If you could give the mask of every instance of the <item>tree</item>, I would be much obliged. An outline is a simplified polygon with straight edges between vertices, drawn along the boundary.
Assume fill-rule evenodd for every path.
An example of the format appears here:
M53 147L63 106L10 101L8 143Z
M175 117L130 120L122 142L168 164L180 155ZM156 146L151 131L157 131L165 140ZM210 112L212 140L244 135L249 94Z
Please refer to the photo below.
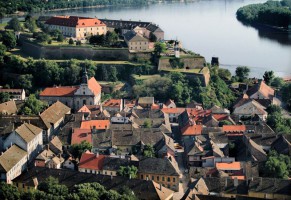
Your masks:
M5 92L1 92L3 93L0 93L0 103L2 103L6 102L10 100L10 96L9 93Z
M132 165L133 166L120 166L118 172L117 172L119 176L122 176L130 178L135 178L137 177L137 173L138 171L137 167L136 167Z
M218 75L221 79L226 80L230 80L231 78L231 72L227 69L219 68L218 71Z
M94 77L97 69L97 65L93 64L95 63L90 60L86 60L80 64L80 67L83 67L81 68L85 67L87 71L88 75L88 77Z
M237 67L235 72L237 77L239 78L239 81L243 81L248 78L250 70L248 67L244 66L245 67Z
M9 51L10 50L16 47L16 37L14 33L10 31L6 31L2 36L2 42L6 47Z
M16 186L12 185L13 184L8 184L4 182L0 182L0 199L3 200L16 200L20 199L20 194Z
M70 45L73 45L74 43L73 39L71 37L68 42Z
M5 45L1 44L0 45L0 64L4 62L3 58L4 58L5 53L7 49Z
M25 20L25 24L24 24L27 29L31 32L35 32L36 28L37 28L36 21L34 18L30 17Z
M39 32L36 36L36 39L40 42L47 42L52 39L50 37L48 34L42 32L40 34Z
M64 36L61 34L60 33L57 37L57 41L59 42L63 42L64 40Z
M226 120L223 120L219 122L218 126L221 127L224 125L232 125L232 123L231 122Z
M63 81L62 79L62 82L65 83L65 85L74 85L79 84L80 80L81 67L78 65L77 60L73 59L72 59L64 63L64 73L63 77L65 77Z
M44 182L41 182L38 186L38 190L45 192L46 194L50 194L54 196L61 197L66 197L68 194L68 188L64 185L60 185L58 179L52 177L48 177Z
M113 32L109 31L106 33L106 41L110 47L111 46L114 45L118 40L118 35L114 30Z
M279 77L276 77L272 80L271 85L271 86L276 88L281 89L284 84L285 84L283 79Z
M82 141L81 143L77 144L73 144L71 147L71 152L74 158L78 158L80 159L83 152L84 154L85 150L89 150L89 152L92 148L92 144L90 144L90 143L86 141Z
M156 56L160 56L161 54L162 52L163 54L166 50L166 44L161 42L156 42L154 45L154 51L156 55Z
M18 78L17 86L20 88L26 89L27 90L31 90L32 88L32 84L33 78L32 74L23 74L25 75L20 75Z
M151 123L150 119L146 119L144 122L144 124L143 124L145 128L151 128L152 127L152 123Z
M271 151L268 156L268 158L265 164L265 174L269 177L281 178L288 179L288 177L291 171L291 160L289 156L281 154L279 154L275 151Z
M266 84L269 85L270 85L270 84L274 78L274 72L272 71L265 71L264 76L263 74L263 78Z
M13 17L8 23L8 24L5 28L9 29L13 29L15 31L21 31L22 29L21 25L17 17Z
M146 157L155 157L155 151L153 146L151 145L146 145L144 146L143 155Z
M288 110L290 111L291 109L291 83L288 83L282 86L284 87L281 88L282 98L283 102L285 103Z
M35 95L33 94L31 94L25 102L20 112L21 113L25 115L30 115L32 114L37 115L43 111L47 106L47 104L37 99Z

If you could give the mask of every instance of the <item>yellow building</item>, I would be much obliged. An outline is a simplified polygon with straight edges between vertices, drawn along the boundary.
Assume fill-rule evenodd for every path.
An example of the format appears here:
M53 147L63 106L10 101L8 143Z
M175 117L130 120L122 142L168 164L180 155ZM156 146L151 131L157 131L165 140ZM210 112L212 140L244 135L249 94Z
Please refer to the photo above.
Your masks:
M50 30L59 30L64 36L79 39L83 39L89 36L106 34L107 30L107 26L97 18L92 18L73 16L54 16L56 17L52 17L45 22L45 24L48 28Z

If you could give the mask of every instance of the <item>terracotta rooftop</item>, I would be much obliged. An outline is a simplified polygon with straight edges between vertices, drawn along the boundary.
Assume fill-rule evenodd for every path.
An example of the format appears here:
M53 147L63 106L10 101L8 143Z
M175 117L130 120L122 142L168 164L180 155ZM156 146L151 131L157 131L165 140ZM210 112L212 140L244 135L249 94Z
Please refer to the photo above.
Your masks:
M216 166L217 170L240 170L241 168L241 163L239 162L233 162L229 163L216 163Z
M85 105L79 109L78 112L81 113L91 113L91 112L87 106Z
M180 114L185 111L185 108L164 108L163 107L162 112L169 114Z
M249 96L251 96L257 92L261 92L259 93L261 94L267 99L272 99L274 96L274 90L270 87L263 81L260 81L262 82L256 84L247 91L246 94Z
M80 28L83 27L93 27L102 26L106 26L105 24L98 19L96 18L81 17L75 16L54 16L56 17L52 17L46 21L46 24L63 26Z
M89 88L94 94L96 96L100 94L101 94L101 87L99 83L98 83L94 77L93 77L89 79L88 82L88 86Z
M92 138L91 129L86 129L74 128L73 131L71 139L71 145L75 144L79 144L83 141L86 141L90 143L91 145L92 143Z
M97 130L108 129L110 124L110 120L91 120L89 121L82 121L81 126L80 128L83 129L93 129L95 127Z
M70 86L66 87L62 86L64 87L49 87L44 89L46 90L43 90L40 94L40 96L73 96L75 92L79 87L77 86Z
M105 107L120 107L121 103L121 99L110 99L106 101L103 105Z
M91 169L92 170L102 170L103 166L104 158L105 160L105 155L97 155L88 151L84 153L83 153L81 157L80 163L79 164L79 168Z
M197 135L201 135L203 126L201 125L188 125L184 127L181 130L182 135L184 136L188 136L193 135L191 136Z
M241 133L246 131L246 126L244 125L223 125L223 127L222 127L224 132L239 132Z

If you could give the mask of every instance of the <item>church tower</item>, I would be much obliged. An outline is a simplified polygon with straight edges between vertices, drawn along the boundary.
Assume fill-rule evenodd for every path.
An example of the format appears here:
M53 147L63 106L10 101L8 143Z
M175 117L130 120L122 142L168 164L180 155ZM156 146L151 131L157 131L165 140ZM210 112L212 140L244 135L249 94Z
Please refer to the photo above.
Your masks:
M86 69L86 67L83 67L83 72L81 84L86 84L87 86L88 82L88 75Z
M180 58L180 54L179 41L177 40L175 40L174 47L174 54L176 58Z

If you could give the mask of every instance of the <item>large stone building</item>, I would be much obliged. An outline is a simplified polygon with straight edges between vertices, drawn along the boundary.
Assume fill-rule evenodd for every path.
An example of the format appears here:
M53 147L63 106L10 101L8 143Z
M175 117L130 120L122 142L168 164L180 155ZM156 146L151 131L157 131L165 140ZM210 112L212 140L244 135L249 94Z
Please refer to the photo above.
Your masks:
M149 40L144 37L138 33L137 33L134 31L130 31L125 34L124 35L124 39L128 46L130 52L131 51L145 51L149 50Z
M99 105L101 102L101 87L94 77L88 80L88 78L86 70L84 70L81 84L78 86L71 86L53 87L47 88L43 91L40 94L40 99L48 102L48 104L51 104L55 102L59 101L66 105L75 110L79 110L83 105Z
M54 16L56 17L52 17L45 22L45 24L48 28L50 30L59 30L65 36L74 38L79 39L83 39L89 36L106 34L107 30L106 24L103 23L103 22L96 18L81 17L75 16Z

